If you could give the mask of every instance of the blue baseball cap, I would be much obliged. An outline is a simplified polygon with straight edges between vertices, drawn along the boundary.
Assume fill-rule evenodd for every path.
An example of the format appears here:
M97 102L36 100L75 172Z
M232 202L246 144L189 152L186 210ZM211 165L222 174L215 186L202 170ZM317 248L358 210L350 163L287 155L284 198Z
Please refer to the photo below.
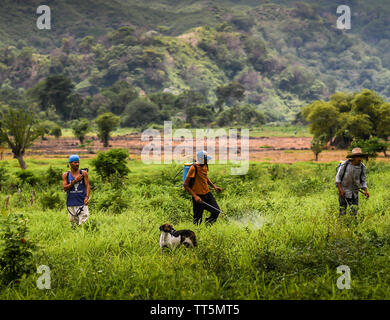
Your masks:
M77 161L80 161L80 159L78 155L71 155L69 158L69 163Z
M196 158L197 163L202 164L204 164L204 157L206 157L207 161L208 161L213 158L210 156L208 156L207 151L203 150L198 152L197 151Z

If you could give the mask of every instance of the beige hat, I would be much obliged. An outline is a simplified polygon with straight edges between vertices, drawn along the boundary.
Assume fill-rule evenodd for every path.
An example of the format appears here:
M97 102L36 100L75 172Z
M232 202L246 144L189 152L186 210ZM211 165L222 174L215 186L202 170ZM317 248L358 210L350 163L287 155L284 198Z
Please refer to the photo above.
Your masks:
M361 148L355 148L353 149L352 149L351 153L347 153L349 154L345 157L348 158L361 157L365 157L369 156L367 154L362 152Z

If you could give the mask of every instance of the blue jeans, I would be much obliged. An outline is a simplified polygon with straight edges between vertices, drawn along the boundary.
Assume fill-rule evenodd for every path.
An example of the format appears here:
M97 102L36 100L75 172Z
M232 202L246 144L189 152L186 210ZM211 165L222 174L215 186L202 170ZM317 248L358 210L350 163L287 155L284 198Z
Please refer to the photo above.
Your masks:
M355 215L358 213L359 197L360 196L356 195L352 194L352 198L344 198L339 195L339 217L345 215L347 210L348 205L350 206L352 214Z

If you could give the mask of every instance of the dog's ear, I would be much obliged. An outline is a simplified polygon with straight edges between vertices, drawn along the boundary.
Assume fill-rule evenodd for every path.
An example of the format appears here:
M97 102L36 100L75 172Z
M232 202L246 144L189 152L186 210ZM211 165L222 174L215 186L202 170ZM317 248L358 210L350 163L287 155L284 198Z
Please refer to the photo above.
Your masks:
M160 231L163 231L164 224L163 226L162 224L159 228Z

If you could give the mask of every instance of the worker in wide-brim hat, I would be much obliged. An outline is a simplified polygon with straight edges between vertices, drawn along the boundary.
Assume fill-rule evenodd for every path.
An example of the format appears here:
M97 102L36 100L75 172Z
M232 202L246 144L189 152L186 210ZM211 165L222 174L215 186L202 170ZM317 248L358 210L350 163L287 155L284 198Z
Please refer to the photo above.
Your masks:
M368 154L367 153L363 153L361 148L353 148L351 152L347 154L346 158L348 159L359 158L367 158L368 156Z
M336 184L339 191L339 201L340 207L339 216L342 216L346 214L347 207L350 206L354 215L358 214L357 213L359 202L359 193L361 189L368 200L369 194L367 189L366 174L366 167L362 162L363 158L367 158L368 155L362 152L361 148L355 148L345 157L349 160L344 161L339 168L336 175Z

